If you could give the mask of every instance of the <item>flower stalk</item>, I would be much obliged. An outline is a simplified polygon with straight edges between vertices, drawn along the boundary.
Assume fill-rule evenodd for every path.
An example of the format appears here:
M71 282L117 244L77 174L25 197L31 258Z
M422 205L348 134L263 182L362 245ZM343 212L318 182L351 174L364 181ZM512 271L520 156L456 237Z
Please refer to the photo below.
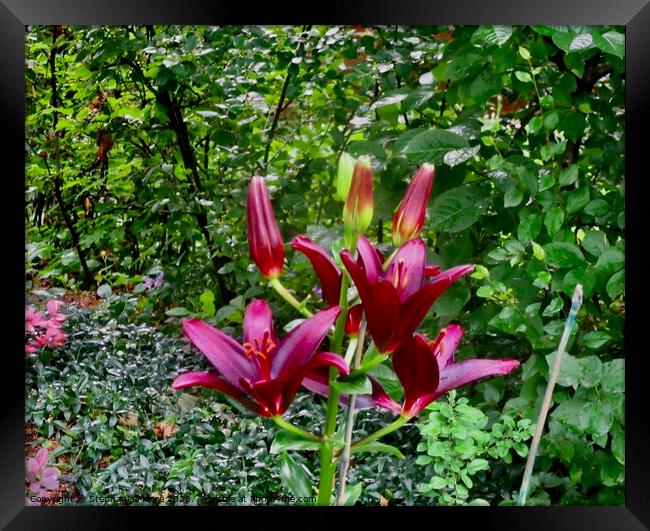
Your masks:
M337 376L336 370L330 370L328 380L329 391L326 409L326 416L320 460L321 469L319 486L318 505L329 505L331 499L334 486L335 465L333 436L336 429L336 419L340 394L338 390L332 385ZM331 342L331 351L336 352L341 352L348 309L347 293L349 284L348 275L342 274L339 304L341 311L336 321L335 330ZM352 246L352 253L356 247L356 238Z
M278 278L273 278L269 280L269 284L273 287L280 296L299 312L306 317L310 317L314 314L310 311L291 294Z
M309 439L315 441L322 441L321 437L308 432L284 419L280 416L276 416L272 418L276 424L280 427L286 430L296 434L304 438Z
M346 427L343 451L340 459L339 482L339 492L337 501L337 505L343 505L345 498L345 490L350 459L356 398L356 394L352 394L349 399L346 421ZM361 363L365 337L366 325L364 320L361 325L352 367L358 369Z

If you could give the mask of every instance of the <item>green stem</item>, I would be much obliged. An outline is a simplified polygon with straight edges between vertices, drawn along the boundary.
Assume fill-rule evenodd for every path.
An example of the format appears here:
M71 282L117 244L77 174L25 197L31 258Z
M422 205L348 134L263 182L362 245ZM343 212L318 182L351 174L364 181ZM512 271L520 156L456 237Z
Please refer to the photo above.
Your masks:
M319 437L304 430L285 420L282 417L276 416L272 417L276 424L281 427L296 434L308 439L316 441L320 441L323 440Z
M325 423L320 456L320 477L318 499L318 505L330 505L334 484L335 469L333 436L336 428L336 419L338 411L338 405L340 394L332 385L338 374L337 368L329 368L329 387L325 418ZM342 309L337 319L331 343L331 351L337 353L341 351L344 333L344 327L348 311L347 293L349 282L347 274L343 271L339 303ZM350 243L350 252L355 253L357 234Z
M373 441L378 439L398 429L406 423L409 419L405 416L400 416L397 420L370 435L365 438L356 442L351 446L354 448Z
M269 282L272 287L290 304L297 310L305 316L310 318L313 314L300 303L287 289L281 282L278 278L272 278Z

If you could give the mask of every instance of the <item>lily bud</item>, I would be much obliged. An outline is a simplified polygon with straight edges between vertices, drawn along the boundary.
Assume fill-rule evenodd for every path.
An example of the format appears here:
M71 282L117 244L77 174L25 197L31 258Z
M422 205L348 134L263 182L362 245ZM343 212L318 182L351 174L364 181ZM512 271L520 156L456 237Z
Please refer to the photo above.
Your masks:
M350 188L343 211L343 217L345 226L353 233L360 234L366 230L371 223L373 212L373 198L372 181L373 177L369 157L362 156L356 162L353 173Z
M433 184L435 172L435 168L433 164L423 164L416 173L411 182L402 201L398 207L395 214L392 226L392 232L393 242L395 246L400 246L405 242L417 237L423 226L425 218L427 205Z
M355 164L356 163L356 159L347 153L343 153L339 160L336 185L335 199L345 202L348 196Z
M248 191L247 214L248 239L250 254L263 276L269 279L277 278L280 274L283 266L284 254L284 245L273 211L268 191L263 177L256 176L252 178Z

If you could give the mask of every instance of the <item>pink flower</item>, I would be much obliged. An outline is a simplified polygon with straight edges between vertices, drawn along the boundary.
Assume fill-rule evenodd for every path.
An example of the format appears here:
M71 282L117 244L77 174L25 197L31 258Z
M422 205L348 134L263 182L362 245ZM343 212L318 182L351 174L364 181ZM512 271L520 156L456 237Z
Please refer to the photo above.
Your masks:
M34 306L30 306L26 308L25 317L25 331L32 333L36 331L36 327L43 327L43 324L45 321L41 312L35 310Z
M28 490L32 496L47 496L49 490L53 490L59 488L59 483L58 479L59 473L57 469L53 467L47 467L49 456L48 450L44 448L40 448L34 457L26 460L26 467ZM39 505L39 502L32 502L29 495L27 499L27 505Z

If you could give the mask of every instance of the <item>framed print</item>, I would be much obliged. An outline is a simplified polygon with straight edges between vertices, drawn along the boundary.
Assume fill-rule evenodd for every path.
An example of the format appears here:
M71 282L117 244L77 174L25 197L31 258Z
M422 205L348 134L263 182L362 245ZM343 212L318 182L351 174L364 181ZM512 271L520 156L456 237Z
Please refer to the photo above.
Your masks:
M7 336L17 343L19 300L25 310L23 345L8 349L4 385L1 523L9 529L123 527L138 513L155 525L171 516L187 526L188 512L204 507L242 517L292 519L294 511L314 511L335 523L350 506L371 518L443 515L500 529L645 529L650 528L648 443L643 387L646 366L640 325L644 296L643 152L647 141L650 7L640 0L609 6L577 0L547 2L351 3L324 8L317 18L302 9L171 2L89 4L2 0L1 13L5 171L10 208L5 209Z

